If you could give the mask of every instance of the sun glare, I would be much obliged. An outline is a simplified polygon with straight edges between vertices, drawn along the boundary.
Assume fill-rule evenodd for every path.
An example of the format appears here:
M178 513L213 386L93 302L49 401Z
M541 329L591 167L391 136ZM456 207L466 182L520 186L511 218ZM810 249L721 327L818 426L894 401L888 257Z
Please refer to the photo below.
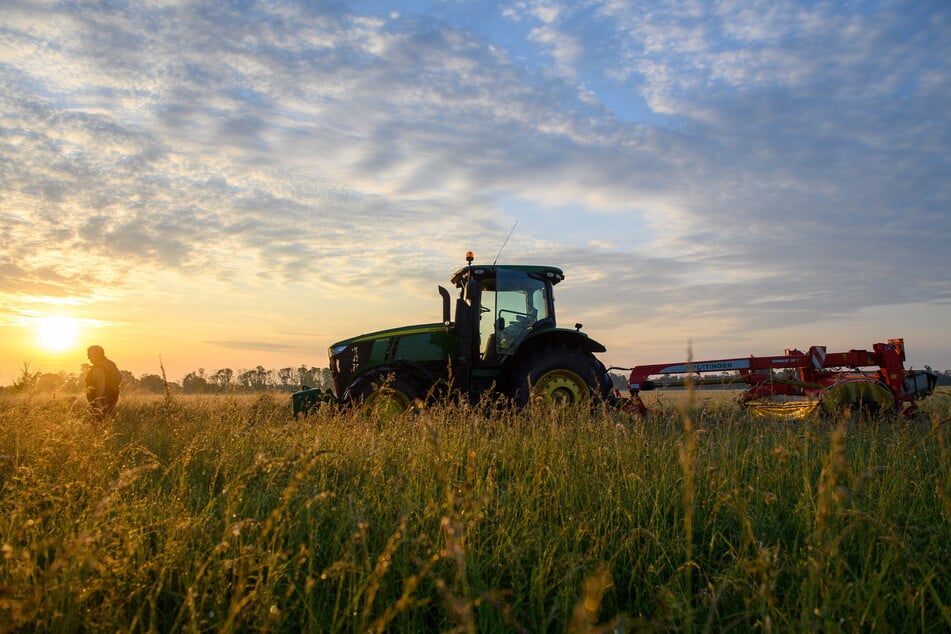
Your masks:
M73 318L60 316L49 316L37 321L36 329L39 345L50 352L62 352L77 346L79 331L79 321Z

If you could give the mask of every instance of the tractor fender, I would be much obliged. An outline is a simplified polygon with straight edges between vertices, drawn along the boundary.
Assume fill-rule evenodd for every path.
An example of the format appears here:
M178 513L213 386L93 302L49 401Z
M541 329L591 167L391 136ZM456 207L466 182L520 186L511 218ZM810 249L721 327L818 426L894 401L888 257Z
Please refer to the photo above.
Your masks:
M553 328L531 333L521 344L513 356L519 357L530 351L540 347L549 346L565 346L580 349L585 352L592 353L601 353L606 352L606 346L579 331L565 328Z
M556 348L561 346L579 349L587 353L598 353L606 351L606 347L577 330L559 328L538 331L530 334L519 346L514 354L504 356L499 369L500 376L505 376L509 372L515 371L521 360L528 357L536 350L548 347Z
M393 370L403 371L424 385L430 385L437 380L429 370L420 364L414 361L400 359L388 364L386 368Z

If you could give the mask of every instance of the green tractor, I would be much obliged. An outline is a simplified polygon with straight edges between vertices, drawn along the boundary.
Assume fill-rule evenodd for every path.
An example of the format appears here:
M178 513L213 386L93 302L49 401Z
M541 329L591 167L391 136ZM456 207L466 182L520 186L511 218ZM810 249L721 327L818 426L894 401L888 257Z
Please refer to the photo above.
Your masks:
M565 278L561 269L549 266L517 265L472 265L472 253L467 253L468 265L455 272L450 281L458 290L453 319L450 292L440 285L443 318L441 322L390 329L357 336L334 344L328 349L335 394L305 386L292 396L294 415L305 414L319 402L371 405L392 415L448 392L463 394L475 403L488 392L522 406L535 399L571 405L595 404L612 399L613 387L605 367L593 354L607 349L581 331L581 323L570 329L557 327L552 287Z

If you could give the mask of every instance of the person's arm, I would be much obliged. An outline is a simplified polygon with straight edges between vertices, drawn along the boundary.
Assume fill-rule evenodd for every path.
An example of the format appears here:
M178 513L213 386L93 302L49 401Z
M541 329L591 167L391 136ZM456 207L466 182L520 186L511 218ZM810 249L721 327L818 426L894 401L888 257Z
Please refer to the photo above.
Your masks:
M92 382L87 388L87 395L91 401L92 400L103 396L105 389L105 375L102 369L94 366L90 371Z

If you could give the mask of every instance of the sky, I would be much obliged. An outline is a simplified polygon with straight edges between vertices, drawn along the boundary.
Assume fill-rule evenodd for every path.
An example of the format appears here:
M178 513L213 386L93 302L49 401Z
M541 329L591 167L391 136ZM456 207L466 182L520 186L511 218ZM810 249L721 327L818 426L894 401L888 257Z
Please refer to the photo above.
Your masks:
M555 290L560 323L578 323L609 350L599 358L613 366L773 354L818 344L839 352L902 336L912 367L951 368L951 6L946 0L816 2L579 0L333 2L4 0L0 5L0 385L12 383L24 371L77 372L93 342L133 375L165 373L170 381L196 370L326 366L329 344L363 332L441 319L438 290L472 250L479 262L559 265L567 277Z

